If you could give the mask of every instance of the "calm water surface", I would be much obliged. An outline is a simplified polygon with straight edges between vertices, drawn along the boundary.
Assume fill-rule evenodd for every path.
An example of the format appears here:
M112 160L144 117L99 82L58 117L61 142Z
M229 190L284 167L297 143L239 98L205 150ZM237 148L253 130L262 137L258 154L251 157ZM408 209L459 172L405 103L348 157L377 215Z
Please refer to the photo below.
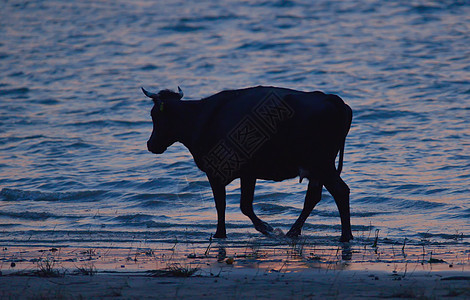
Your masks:
M139 243L207 242L210 234L215 232L216 214L210 188L204 174L196 168L188 151L180 144L174 144L164 155L154 156L145 149L152 127L149 111L153 103L140 92L141 85L153 90L182 87L187 99L199 99L224 89L260 85L275 85L308 91L319 90L340 95L354 110L354 120L347 142L343 177L351 189L352 223L357 245L365 242L379 229L381 242L419 244L424 241L467 251L470 240L470 6L467 1L314 1L229 1L119 1L3 1L0 12L0 244L7 246L64 246L125 247ZM300 214L307 185L295 179L279 183L258 181L254 209L263 219L285 232ZM339 217L333 199L325 190L323 198L305 225L303 234L317 243L335 246L340 234ZM239 185L237 181L228 186L227 225L229 241L236 243L265 238L256 232L248 218L239 211Z

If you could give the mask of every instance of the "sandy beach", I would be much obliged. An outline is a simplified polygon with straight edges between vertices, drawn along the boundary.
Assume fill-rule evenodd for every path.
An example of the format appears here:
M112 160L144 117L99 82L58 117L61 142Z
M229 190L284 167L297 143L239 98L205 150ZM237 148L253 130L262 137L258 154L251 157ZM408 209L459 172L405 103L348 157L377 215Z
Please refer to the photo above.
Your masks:
M218 243L205 247L192 248L183 244L167 249L80 249L64 248L60 249L4 248L0 272L0 299L88 299L95 298L140 299L146 298L155 299L270 299L354 299L373 298L468 299L470 295L470 272L468 258L464 253L456 257L453 251L434 248L434 256L430 251L421 255L411 247L404 253L384 245L375 249L353 246L350 255L345 255L346 249L303 245L252 246L236 247L232 245Z
M142 273L101 273L94 276L72 275L50 278L45 278L34 276L0 276L0 298L5 299L69 299L108 298L131 299L155 298L160 299L188 299L192 298L215 299L270 299L307 299L311 298L332 299L395 298L414 298L437 299L441 298L466 299L470 298L470 271L436 272L419 272L405 275L398 273L379 271L359 271L313 270L298 272L259 272L255 270L230 268L215 276L207 274L183 278L171 277L151 277Z

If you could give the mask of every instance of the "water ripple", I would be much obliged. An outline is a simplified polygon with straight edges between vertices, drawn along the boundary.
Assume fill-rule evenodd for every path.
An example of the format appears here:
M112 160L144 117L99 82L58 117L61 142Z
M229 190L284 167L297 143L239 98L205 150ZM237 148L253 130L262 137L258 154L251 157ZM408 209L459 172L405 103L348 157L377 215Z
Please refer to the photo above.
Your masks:
M3 201L10 201L14 202L21 201L96 201L100 196L104 195L107 191L89 191L91 190L72 192L51 192L29 191L14 189L7 188L3 188L0 192L0 199Z
M11 223L1 225L3 241L24 243L69 242L73 244L121 241L132 243L131 235L156 241L168 241L187 236L191 242L206 241L215 228L216 216L211 190L206 177L195 165L189 152L179 142L156 157L146 151L146 142L153 128L149 112L153 104L138 88L143 85L154 91L182 86L186 99L200 99L222 90L265 84L283 86L308 91L319 90L340 95L354 110L354 119L346 144L343 178L350 185L353 230L368 232L371 222L394 242L406 235L420 241L419 233L428 231L437 242L467 244L469 227L469 123L470 5L465 1L416 2L367 0L335 2L320 0L313 5L308 1L241 1L225 0L196 2L72 1L47 0L39 2L3 3L0 24L0 198L2 218ZM263 218L283 229L293 223L300 213L307 186L296 179L277 184L261 181L257 183L254 205ZM236 182L227 187L227 222L237 243L256 234L250 220L239 211L240 185ZM313 212L306 231L337 233L339 224L337 207L325 189L323 199ZM464 232L461 240L455 242L449 232ZM57 233L48 232L52 225Z

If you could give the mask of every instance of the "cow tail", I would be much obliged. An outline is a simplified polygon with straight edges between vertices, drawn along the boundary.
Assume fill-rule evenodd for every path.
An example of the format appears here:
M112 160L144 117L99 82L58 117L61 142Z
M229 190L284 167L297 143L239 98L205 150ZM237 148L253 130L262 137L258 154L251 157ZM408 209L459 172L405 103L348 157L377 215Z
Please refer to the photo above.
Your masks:
M343 102L344 114L344 118L345 122L344 127L344 133L341 145L339 152L338 166L337 169L338 175L340 175L343 167L344 151L346 138L350 128L352 121L352 111L350 107L348 105Z
M337 170L338 174L340 175L343 167L344 155L345 141L351 125L352 119L352 111L350 107L346 104L344 102L339 96L331 94L327 94L327 99L333 103L338 111L341 112L341 118L345 122L341 125L342 131L341 142L339 150L339 154Z
M339 159L337 169L338 175L340 175L342 170L343 164L344 151L345 143L343 142L340 149L339 155Z

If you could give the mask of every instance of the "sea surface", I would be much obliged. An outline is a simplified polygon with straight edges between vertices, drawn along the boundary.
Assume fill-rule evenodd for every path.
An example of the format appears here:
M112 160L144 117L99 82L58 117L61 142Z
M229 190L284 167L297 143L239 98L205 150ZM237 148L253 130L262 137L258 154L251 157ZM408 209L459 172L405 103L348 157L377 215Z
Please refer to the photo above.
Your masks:
M0 246L5 247L69 247L120 248L179 243L206 244L216 228L216 213L210 187L204 173L197 169L189 152L182 144L176 143L160 156L147 152L146 142L152 131L150 112L153 103L141 93L140 86L152 91L181 86L187 100L200 99L222 90L261 85L272 85L307 91L319 90L340 95L353 108L354 120L347 140L342 177L351 189L352 228L355 239L352 245L359 248L377 237L379 243L404 245L444 247L469 254L470 233L470 3L466 1L387 1L371 0L349 1L269 1L263 0L149 1L120 0L116 1L2 1L0 5ZM254 208L260 217L285 233L300 214L307 185L295 179L279 182L257 181ZM324 189L323 198L304 225L303 236L316 245L337 245L340 234L340 219L332 197ZM256 231L239 209L239 180L227 186L227 242L237 244L255 240L271 241Z

